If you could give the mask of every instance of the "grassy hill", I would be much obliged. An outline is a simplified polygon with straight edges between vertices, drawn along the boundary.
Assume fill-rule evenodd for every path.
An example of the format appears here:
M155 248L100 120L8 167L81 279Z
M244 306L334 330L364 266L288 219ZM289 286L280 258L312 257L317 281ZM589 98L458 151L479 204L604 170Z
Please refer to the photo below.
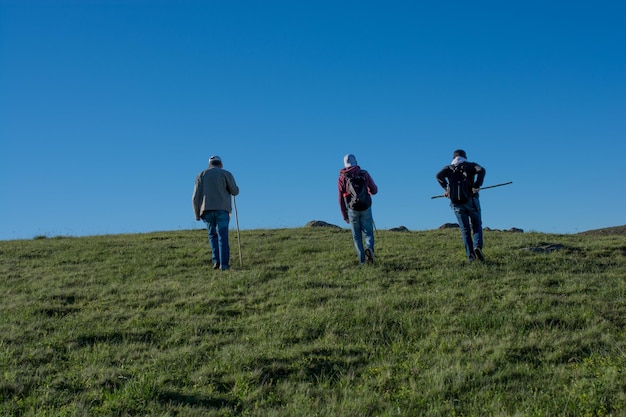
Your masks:
M203 230L75 238L54 238L0 242L0 365L0 416L611 416L626 415L626 241L624 235L613 233L566 235L488 231L485 235L486 263L466 263L458 229L400 233L377 231L377 264L358 267L348 229L306 228L241 231L243 267L239 267L237 237L231 232L232 271L212 271L205 234Z

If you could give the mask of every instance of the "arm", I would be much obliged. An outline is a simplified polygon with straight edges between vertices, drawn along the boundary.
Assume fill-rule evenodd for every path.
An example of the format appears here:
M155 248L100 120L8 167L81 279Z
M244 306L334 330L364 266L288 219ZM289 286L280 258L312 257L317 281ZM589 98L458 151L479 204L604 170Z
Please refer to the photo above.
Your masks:
M444 190L448 190L448 178L450 174L450 168L451 167L447 166L442 169L436 174L436 179L439 184Z
M346 192L345 183L345 179L343 175L340 175L338 179L338 200L342 217L347 224L349 222L348 217L347 208L345 203L344 194Z
M486 173L486 170L481 166L477 164L475 164L476 180L475 182L472 190L474 194L478 193L478 192L480 188L483 184Z
M237 185L233 175L230 173L228 173L227 178L227 188L228 190L231 195L236 196L239 194L239 188Z
M194 187L192 198L192 205L195 217L196 220L200 220L201 215L200 211L202 203L202 197L203 189L202 180L202 176L198 175L195 182Z
M373 178L370 176L369 172L366 172L365 179L366 177L366 184L370 195L374 195L377 194L378 190L377 186L374 182Z

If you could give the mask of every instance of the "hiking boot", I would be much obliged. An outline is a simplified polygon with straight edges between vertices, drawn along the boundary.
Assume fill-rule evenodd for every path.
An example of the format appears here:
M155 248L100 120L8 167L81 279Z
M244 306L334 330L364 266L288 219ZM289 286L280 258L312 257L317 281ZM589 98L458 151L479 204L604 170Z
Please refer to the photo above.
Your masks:
M213 263L213 267L211 267L215 270L220 268L220 264L218 263Z
M479 261L484 261L485 259L484 255L481 248L476 247L475 249L474 247L474 253L476 257Z
M373 264L374 262L374 258L373 253L368 247L366 250L365 248L366 263L369 264Z

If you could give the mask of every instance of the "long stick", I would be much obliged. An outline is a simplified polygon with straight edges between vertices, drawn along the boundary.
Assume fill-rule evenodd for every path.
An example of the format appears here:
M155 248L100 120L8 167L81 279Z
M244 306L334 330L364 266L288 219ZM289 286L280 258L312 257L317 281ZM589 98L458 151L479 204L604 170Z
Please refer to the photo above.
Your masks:
M481 187L480 190L481 190L498 187L507 185L512 184L512 181L485 187ZM442 198L446 196L444 195L438 195L436 196L432 196L431 199L440 198Z
M235 196L233 196L234 208L235 212L236 220L237 237L238 243L239 255L240 267L243 267L242 258L241 243L239 226L238 217L238 213Z

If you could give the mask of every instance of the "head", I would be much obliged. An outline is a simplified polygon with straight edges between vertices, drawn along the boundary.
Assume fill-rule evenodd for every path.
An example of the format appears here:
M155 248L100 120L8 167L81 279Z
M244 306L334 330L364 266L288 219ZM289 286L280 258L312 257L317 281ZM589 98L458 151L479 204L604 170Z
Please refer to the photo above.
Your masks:
M453 159L459 156L463 158L467 158L466 152L464 150L458 149L453 152Z
M349 167L356 166L357 165L357 161L354 155L352 154L348 154L344 156L344 165L347 169Z
M220 157L216 155L214 155L209 158L209 166L220 167L222 167L222 161Z

